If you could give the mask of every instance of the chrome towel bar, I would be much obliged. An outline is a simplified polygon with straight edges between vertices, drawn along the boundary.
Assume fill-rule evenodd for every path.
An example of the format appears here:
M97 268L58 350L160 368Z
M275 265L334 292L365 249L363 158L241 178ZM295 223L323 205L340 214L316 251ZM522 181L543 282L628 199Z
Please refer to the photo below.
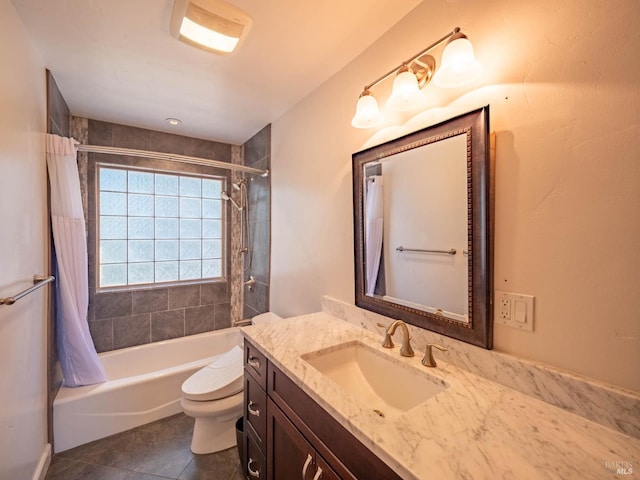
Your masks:
M446 254L451 255L455 255L456 253L456 249L452 248L448 250L438 250L418 249L406 248L402 246L400 246L396 248L397 251L402 252L407 251L411 252L430 253Z
M21 292L13 296L8 297L4 298L0 298L0 305L12 305L18 300L27 295L38 289L46 284L51 282L55 280L55 276L44 276L35 274L33 277L33 286L28 288Z

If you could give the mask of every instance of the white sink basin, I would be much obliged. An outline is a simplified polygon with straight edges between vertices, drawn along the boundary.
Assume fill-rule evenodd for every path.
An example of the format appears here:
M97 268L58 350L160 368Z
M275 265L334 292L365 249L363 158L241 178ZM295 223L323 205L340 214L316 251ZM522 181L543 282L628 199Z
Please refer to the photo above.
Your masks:
M359 402L370 407L379 415L383 417L390 413L406 412L448 388L447 383L424 371L405 365L390 355L399 353L397 349L387 354L357 341L353 341L302 355L303 359L350 394ZM419 366L419 360L415 360Z

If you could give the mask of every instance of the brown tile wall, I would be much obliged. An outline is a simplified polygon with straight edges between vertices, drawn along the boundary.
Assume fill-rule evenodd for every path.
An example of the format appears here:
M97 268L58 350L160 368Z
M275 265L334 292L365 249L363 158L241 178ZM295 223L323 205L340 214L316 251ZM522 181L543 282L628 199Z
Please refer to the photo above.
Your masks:
M253 254L251 268L245 272L245 282L251 275L257 280L251 292L248 287L244 286L244 297L243 314L244 318L249 318L269 310L270 252L271 224L270 220L271 206L271 183L270 176L265 178L254 174L248 184L249 210L249 221L253 250ZM271 169L271 125L268 125L244 144L244 165L262 169Z
M204 173L223 176L230 182L230 170L160 160L89 153L86 178L88 210L89 288L90 292L89 325L96 349L101 352L230 327L230 289L227 281L107 292L96 292L96 255L95 176L96 162L102 161L116 164L155 168L180 172ZM88 120L88 143L92 145L111 146L172 153L231 162L231 145L94 120ZM230 245L229 224L227 220L227 245ZM227 271L231 277L229 255L227 255ZM226 219L231 218L228 204Z

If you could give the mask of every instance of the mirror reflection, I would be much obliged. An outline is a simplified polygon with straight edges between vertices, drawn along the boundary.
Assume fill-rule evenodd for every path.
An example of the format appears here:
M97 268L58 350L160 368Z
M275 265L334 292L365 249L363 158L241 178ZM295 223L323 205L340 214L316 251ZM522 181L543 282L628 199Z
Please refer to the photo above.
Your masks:
M492 275L493 173L489 131L489 107L484 107L380 145L353 154L355 299L357 306L486 348L492 347L492 310L491 297Z
M446 317L459 322L468 322L468 246L467 217L468 213L467 178L467 135L457 135L416 149L406 150L363 166L365 201L365 247L366 295L380 297L384 300Z

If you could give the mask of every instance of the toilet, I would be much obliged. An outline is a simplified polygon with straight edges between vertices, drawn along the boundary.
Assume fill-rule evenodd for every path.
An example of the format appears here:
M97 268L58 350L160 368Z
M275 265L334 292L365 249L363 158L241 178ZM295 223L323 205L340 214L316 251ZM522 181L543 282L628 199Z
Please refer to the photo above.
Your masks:
M195 418L191 449L194 454L203 454L212 453L227 449L236 445L235 423L243 414L243 388L244 384L243 371L244 366L243 349L239 346L235 346L228 351L219 356L212 362L189 377L182 385L182 393L181 406L186 415ZM258 324L268 322L281 317L271 312L256 316L252 320L251 324Z

